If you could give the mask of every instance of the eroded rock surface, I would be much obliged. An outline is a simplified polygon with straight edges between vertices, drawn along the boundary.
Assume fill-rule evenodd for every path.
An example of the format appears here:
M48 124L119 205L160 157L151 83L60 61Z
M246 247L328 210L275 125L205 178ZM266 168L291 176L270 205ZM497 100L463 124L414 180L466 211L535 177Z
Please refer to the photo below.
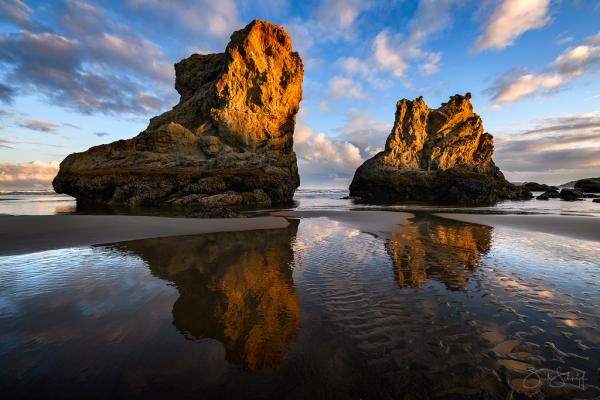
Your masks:
M371 202L419 201L461 204L491 204L504 199L528 199L532 197L527 188L515 186L507 181L492 159L493 149L493 137L485 132L481 118L473 112L468 92L465 96L455 95L437 109L430 109L421 97L411 101L406 99L398 100L394 125L386 143L384 150L365 162L357 169L350 187L350 196L359 200Z
M195 54L175 65L176 78L175 87L180 95L180 102L171 110L151 119L147 129L134 138L94 147L85 152L71 154L61 163L59 172L53 183L55 191L75 196L80 203L106 204L113 206L158 206L167 204L205 208L288 203L299 185L296 158L293 148L293 133L302 93L303 66L299 54L292 51L291 40L282 27L256 19L243 29L234 33L224 53L203 55Z

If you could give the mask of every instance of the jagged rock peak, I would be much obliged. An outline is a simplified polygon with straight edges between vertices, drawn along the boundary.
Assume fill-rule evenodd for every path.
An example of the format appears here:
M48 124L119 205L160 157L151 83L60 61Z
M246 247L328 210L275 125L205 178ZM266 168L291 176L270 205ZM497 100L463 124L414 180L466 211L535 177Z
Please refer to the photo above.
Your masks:
M394 125L383 150L358 168L350 186L350 195L358 200L382 202L409 201L429 201L443 203L476 204L493 203L502 199L531 198L526 188L518 188L507 181L492 160L493 150L493 136L484 131L482 119L473 112L470 92L463 95L455 95L436 109L429 108L422 97L412 100L403 99L397 102Z
M97 203L119 206L163 205L168 204L198 206L204 208L290 202L299 183L293 140L295 118L302 96L303 65L299 55L292 50L291 40L283 28L265 21L254 20L243 29L233 33L224 53L210 54L194 54L175 65L176 78L175 87L180 95L180 101L173 109L151 119L147 128L134 138L94 147L85 152L72 154L63 161L53 184L57 192L70 194L83 203Z
M470 102L470 93L464 96L458 95L452 96L448 102L444 103L437 109L430 109L421 97L412 101L405 99L398 101L393 129L386 142L384 164L402 169L420 169L428 171L458 167L466 167L480 171L486 171L493 167L492 155L493 151L493 139L490 134L484 132L481 118L473 112L473 108Z

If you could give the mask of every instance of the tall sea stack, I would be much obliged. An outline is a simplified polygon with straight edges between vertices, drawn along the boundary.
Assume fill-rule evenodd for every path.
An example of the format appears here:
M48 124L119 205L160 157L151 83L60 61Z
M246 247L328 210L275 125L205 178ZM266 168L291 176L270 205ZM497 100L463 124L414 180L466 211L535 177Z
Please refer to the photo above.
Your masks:
M59 172L53 183L55 191L76 197L78 202L130 207L175 205L205 208L290 203L299 184L296 157L293 148L293 135L296 115L302 95L303 66L300 56L292 50L291 40L282 27L256 19L243 29L233 33L224 53L200 55L194 54L175 65L176 78L175 87L180 95L180 102L171 110L151 119L147 128L136 137L90 148L82 153L71 154L61 163Z
M493 149L493 137L484 131L481 118L473 112L469 92L465 96L455 95L437 109L430 109L420 97L412 101L404 99L397 102L394 126L386 142L384 150L362 164L356 171L350 187L350 196L360 201L381 203L407 201L420 201L450 204L481 205L490 204L506 199L531 199L531 194L526 188L513 185L507 181L492 159Z

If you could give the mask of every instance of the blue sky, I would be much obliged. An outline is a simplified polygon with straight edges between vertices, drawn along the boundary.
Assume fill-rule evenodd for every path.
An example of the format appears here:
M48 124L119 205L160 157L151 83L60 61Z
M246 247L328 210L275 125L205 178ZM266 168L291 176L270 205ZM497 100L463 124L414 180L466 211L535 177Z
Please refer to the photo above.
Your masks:
M146 127L148 118L172 107L177 101L172 64L194 52L222 52L232 32L258 17L286 27L305 64L304 95L294 138L303 186L346 186L358 164L381 149L392 125L396 100L422 96L433 109L453 94L471 92L475 110L482 116L486 130L495 135L495 160L510 180L560 183L581 177L600 176L600 1L502 0L330 1L191 1L131 0L111 2L0 0L0 188L47 186L61 160L70 153L85 150L91 146L134 136Z

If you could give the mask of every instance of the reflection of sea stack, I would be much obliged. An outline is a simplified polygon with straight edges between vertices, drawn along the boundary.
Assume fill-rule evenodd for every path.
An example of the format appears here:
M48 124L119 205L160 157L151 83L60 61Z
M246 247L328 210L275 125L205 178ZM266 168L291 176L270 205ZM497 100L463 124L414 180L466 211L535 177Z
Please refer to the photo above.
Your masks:
M443 283L450 289L459 289L464 288L470 276L479 265L481 255L486 253L490 250L492 228L484 225L477 225L436 218L422 218L416 217L413 225L407 226L408 232L395 234L393 238L386 242L386 249L393 263L395 279L400 286L419 287L429 278Z
M469 92L466 96L454 95L438 109L430 109L420 97L412 101L405 99L398 101L394 125L385 145L385 149L364 163L357 169L350 187L350 196L359 200L372 202L425 201L462 204L489 204L505 199L520 199L531 198L529 191L509 183L492 161L493 139L490 134L484 132L481 118L473 112Z
M224 53L203 55L194 54L175 65L175 87L180 95L180 101L173 109L151 119L147 129L134 138L94 147L85 152L71 154L61 163L59 172L53 183L55 191L75 196L79 202L126 206L151 206L171 204L204 208L291 202L295 190L299 185L296 158L293 148L293 133L302 93L303 66L298 53L292 51L291 40L282 27L262 21L253 21L243 29L233 33Z
M137 254L145 260L154 274L163 279L174 282L180 296L173 306L173 323L178 330L192 338L211 338L221 341L225 347L227 359L250 370L277 366L285 359L288 346L298 333L300 325L300 305L293 286L291 265L293 261L292 241L298 226L292 222L286 229L211 234L198 236L153 239L124 243L124 248Z

